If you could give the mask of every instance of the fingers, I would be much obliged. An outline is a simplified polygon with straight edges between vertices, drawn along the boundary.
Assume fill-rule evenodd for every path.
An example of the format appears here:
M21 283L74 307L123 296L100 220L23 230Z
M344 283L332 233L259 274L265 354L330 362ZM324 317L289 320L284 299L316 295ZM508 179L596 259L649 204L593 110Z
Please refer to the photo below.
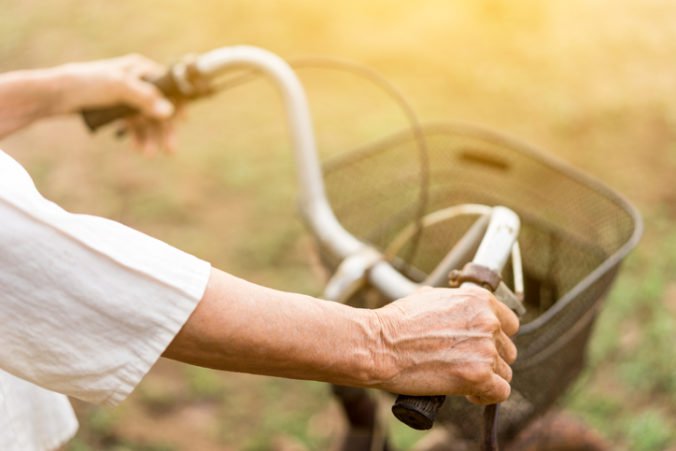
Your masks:
M511 392L511 387L509 383L512 379L512 370L506 362L500 358L497 358L493 365L493 372L485 382L474 386L474 393L467 396L468 401L478 404L486 404L499 403L507 400Z
M172 122L161 122L159 129L159 145L166 153L170 154L174 154L177 149L177 143L175 129Z
M153 84L147 81L164 72L164 68L150 59L137 55L128 55L120 58L83 63L72 63L54 68L51 72L58 76L60 90L59 103L53 107L54 113L71 113L90 108L101 108L121 104L126 104L135 108L148 117L161 120L171 117L174 111L174 107Z
M515 345L509 337L503 331L499 331L495 336L495 342L498 353L507 363L511 364L516 360L517 354L517 349Z
M165 98L161 92L153 85L145 80L152 76L161 74L166 68L155 62L138 54L133 54L120 58L122 67L129 77L127 78L120 94L123 102L127 103L141 111L141 116L130 122L137 148L147 156L153 156L161 149L170 155L176 151L176 138L172 118L183 110L180 105L175 106Z
M381 330L378 335L386 340L378 345L385 349L384 354L396 356L384 373L382 386L386 389L409 394L426 394L441 393L470 396L470 401L484 404L503 401L509 396L513 370L508 365L516 360L517 348L508 336L517 332L519 323L515 315L486 290L469 286L457 289L422 289L407 298L399 300L380 309L378 317L387 318L379 322Z
M139 111L139 114L125 121L125 131L131 132L134 138L135 145L144 155L152 156L162 149L169 153L173 153L177 145L172 121L175 113L181 109L180 105L176 106L165 97L156 86L148 81L166 70L163 66L141 55L134 54L108 60L71 65L66 69L78 88L77 92L76 99L62 109L70 111L77 111L83 108L98 108L121 104L127 105Z
M160 129L161 125L160 124L147 121L146 130L146 142L143 150L145 154L152 157L156 155L161 144L160 137L161 136Z
M119 90L118 94L120 101L138 109L143 114L151 118L158 120L165 120L170 118L174 113L175 109L171 102L164 98L160 91L152 84L137 78L130 77L117 85Z
M471 292L473 299L468 302L477 302L477 298L490 301L488 304L490 308L485 308L486 304L476 307L481 309L481 313L477 314L474 321L474 327L483 332L492 334L493 344L498 352L499 356L509 363L513 363L517 356L517 348L508 336L513 335L518 331L519 321L515 314L506 306L499 301L489 292L481 288L470 288L477 291Z
M159 122L139 116L126 120L126 130L131 131L134 139L134 147L146 156L151 157L157 154L160 149L166 153L171 154L175 153L176 149L176 139L174 127L172 121L165 121Z
M508 399L511 392L511 388L508 382L498 375L493 375L493 376L488 383L474 394L466 397L470 402L483 405L490 404L500 403Z
M167 119L173 115L175 108L152 83L147 81L164 72L166 68L150 59L137 54L131 54L104 62L101 70L107 70L110 88L114 91L115 101L127 104L137 109L146 116L159 120Z
M491 295L492 300L491 302L493 309L501 324L501 328L507 335L512 336L518 332L519 326L519 320L515 313L504 304L495 298L495 296Z
M470 402L481 404L488 404L501 402L507 399L510 393L510 383L514 372L509 365L515 361L517 356L517 349L510 337L518 332L519 324L518 317L505 305L496 299L492 294L485 292L484 294L489 296L491 309L497 321L493 323L486 318L483 325L493 328L493 344L497 352L495 355L492 368L493 372L488 383L479 384L474 387L479 392L467 397Z
M484 302L488 301L490 308L497 318L500 324L500 327L507 335L512 336L518 332L519 326L519 318L506 305L501 302L489 291L481 287L474 286L459 288L469 296L469 302L475 302L477 301Z
M119 58L122 68L132 75L138 78L142 78L150 76L157 76L161 74L166 70L164 66L140 54L130 54Z
M152 150L150 147L150 143L148 135L148 127L144 126L140 118L138 119L129 121L129 130L131 130L134 140L134 145L135 149L147 156L151 155Z
M495 368L494 369L495 373L507 382L511 382L512 378L513 372L511 368L502 358L498 358L494 364Z

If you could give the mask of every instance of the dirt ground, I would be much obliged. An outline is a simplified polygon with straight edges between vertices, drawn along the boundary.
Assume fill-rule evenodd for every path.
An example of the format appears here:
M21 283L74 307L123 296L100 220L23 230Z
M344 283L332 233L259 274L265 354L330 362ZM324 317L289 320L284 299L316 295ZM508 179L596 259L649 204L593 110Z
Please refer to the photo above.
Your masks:
M377 70L401 90L424 121L455 120L480 124L526 141L592 175L630 198L646 219L644 238L630 257L605 306L590 347L588 370L560 404L599 430L618 450L676 450L676 355L672 347L676 329L676 113L676 4L661 0L566 0L510 2L506 0L321 2L307 0L267 1L166 0L99 2L76 0L22 0L3 5L0 17L0 70L38 67L137 52L167 63L187 53L240 43L263 46L287 58L319 54L359 61ZM109 217L149 233L247 279L276 288L319 294L322 284L311 240L296 216L294 167L282 112L275 90L260 80L193 105L180 133L180 153L174 157L144 158L127 149L127 143L114 139L111 130L89 135L78 118L54 118L0 142L1 147L25 165L44 194L70 210ZM327 449L345 428L337 408L322 384L214 372L161 360L127 401L113 410L74 402L82 427L68 450L290 450ZM342 153L401 129L407 124L394 103L371 85L348 74L308 69L299 72L309 95L322 158ZM421 435L391 423L397 446L408 450Z

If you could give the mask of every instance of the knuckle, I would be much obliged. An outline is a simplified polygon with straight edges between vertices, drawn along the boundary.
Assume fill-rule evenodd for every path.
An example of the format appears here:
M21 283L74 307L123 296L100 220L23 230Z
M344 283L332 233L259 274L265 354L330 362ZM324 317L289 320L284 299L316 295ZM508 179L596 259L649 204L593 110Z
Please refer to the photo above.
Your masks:
M495 300L494 295L487 289L483 287L475 285L471 287L473 295L481 302L485 304L489 304Z
M493 338L486 337L481 339L475 344L474 351L476 354L476 358L483 360L486 359L493 359L498 358L499 354L496 343Z
M126 78L122 74L116 73L109 73L106 77L108 87L107 88L118 96L124 99L128 98L131 94L129 85Z
M484 301L489 300L491 295L489 291L484 288L477 285L472 284L462 288L464 290L469 294L474 297L480 300Z
M499 353L497 348L493 342L489 341L487 345L485 347L485 356L493 360L495 360L499 358Z
M149 105L157 99L161 95L158 93L156 93L152 86L136 80L129 80L128 85L129 94L133 96L137 102L145 105Z
M466 365L463 371L462 376L466 381L468 383L473 386L480 386L486 383L490 378L492 373L491 366L486 363L475 363Z
M501 324L499 320L491 311L485 312L478 316L477 321L477 327L482 331L493 333L497 333L501 328Z

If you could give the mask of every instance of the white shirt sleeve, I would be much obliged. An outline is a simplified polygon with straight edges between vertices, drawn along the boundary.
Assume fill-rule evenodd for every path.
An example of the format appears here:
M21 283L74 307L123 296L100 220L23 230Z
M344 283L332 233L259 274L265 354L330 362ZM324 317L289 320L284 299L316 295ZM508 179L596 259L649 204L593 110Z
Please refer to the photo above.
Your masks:
M210 271L210 264L118 223L97 217L69 213L40 195L26 171L9 156L0 151L0 369L45 388L90 402L114 405L123 400L143 378L183 325L203 295Z
M59 448L75 435L78 427L78 423L67 397L61 394L46 390L0 370L0 451L51 451Z

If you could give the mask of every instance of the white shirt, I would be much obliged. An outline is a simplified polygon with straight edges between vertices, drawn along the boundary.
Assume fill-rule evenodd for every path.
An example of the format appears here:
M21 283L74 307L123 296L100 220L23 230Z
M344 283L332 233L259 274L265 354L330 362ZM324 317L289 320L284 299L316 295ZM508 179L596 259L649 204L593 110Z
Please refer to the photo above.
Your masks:
M75 434L77 422L65 395L100 404L115 405L127 397L159 357L186 321L203 295L210 271L209 264L153 238L115 222L92 216L69 213L40 195L26 171L8 155L0 151L0 451L50 450L60 446Z

